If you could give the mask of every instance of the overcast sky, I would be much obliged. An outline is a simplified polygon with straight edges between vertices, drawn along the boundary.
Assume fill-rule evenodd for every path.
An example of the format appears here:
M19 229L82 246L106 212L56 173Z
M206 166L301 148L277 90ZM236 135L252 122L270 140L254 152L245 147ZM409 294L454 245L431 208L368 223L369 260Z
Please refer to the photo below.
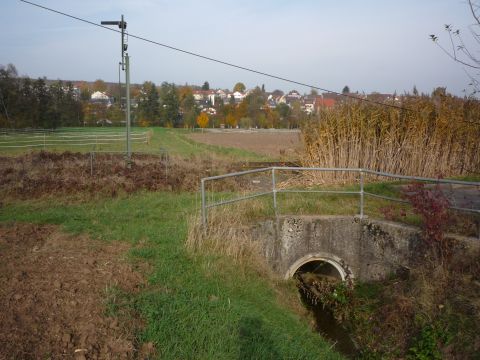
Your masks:
M33 2L98 23L102 20L119 20L124 13L129 32L163 43L298 81L337 91L348 85L352 91L401 92L412 89L414 84L421 92L429 92L437 86L446 86L449 91L459 95L467 87L468 79L461 67L447 58L429 38L429 34L438 34L441 42L446 40L443 24L452 24L466 32L473 21L464 0L235 0L32 0ZM100 78L107 81L117 81L120 52L120 35L43 10L16 0L0 0L0 64L14 63L20 74L36 78L42 76L52 79L93 80ZM207 80L213 88L232 88L237 81L243 81L248 88L263 84L271 91L277 88L284 90L296 89L302 93L309 92L309 88L293 85L209 62L130 38L131 74L132 82L140 83L149 80L159 84L164 81L180 84L201 84Z

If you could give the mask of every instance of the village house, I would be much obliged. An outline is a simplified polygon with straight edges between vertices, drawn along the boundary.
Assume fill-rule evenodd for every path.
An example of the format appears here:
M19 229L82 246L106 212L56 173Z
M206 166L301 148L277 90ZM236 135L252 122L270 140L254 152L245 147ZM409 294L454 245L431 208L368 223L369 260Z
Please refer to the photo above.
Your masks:
M113 99L104 92L97 91L91 94L90 101L91 103L104 104L108 107L109 107L112 105L113 101L112 102Z

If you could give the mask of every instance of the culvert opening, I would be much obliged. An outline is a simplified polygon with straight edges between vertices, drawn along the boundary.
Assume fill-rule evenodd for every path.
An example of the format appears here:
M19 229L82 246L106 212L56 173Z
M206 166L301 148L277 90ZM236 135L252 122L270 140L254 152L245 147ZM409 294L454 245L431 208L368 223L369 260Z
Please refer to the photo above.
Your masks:
M342 281L342 275L338 269L332 264L326 261L322 260L315 260L306 263L299 267L295 272L295 276L306 273L310 273L333 280Z
M301 265L295 272L294 277L297 281L301 301L314 318L316 331L335 344L336 350L351 358L357 354L357 350L344 323L338 319L336 319L332 310L322 302L321 298L329 298L332 294L337 285L339 287L344 279L343 273L335 265L328 261L320 260L314 260Z

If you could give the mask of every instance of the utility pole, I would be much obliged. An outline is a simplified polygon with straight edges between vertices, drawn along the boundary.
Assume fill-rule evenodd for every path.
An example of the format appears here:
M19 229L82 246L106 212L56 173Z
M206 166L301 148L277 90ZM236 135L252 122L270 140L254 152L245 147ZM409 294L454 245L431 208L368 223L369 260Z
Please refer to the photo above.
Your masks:
M127 124L126 122L127 142L127 166L130 167L131 165L131 144L130 127L131 123L130 110L131 103L130 105L130 73L129 56L127 52L125 56L126 78L126 99L127 105L126 118Z
M128 24L124 21L124 17L125 16L121 15L121 21L102 21L101 24L104 25L117 25L121 30L121 68L125 71L126 89L126 100L127 104L126 115L126 147L127 167L131 167L131 141L130 126L131 122L130 111L130 75L129 56L127 52L128 45L125 40L125 31Z

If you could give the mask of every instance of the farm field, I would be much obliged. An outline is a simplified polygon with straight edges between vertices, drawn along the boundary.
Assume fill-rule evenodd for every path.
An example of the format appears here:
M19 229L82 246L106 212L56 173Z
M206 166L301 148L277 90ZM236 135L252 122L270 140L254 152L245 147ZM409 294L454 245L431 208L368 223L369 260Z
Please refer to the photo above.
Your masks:
M277 159L296 159L301 148L301 138L299 130L242 130L238 129L228 130L216 130L210 129L205 132L197 132L188 136L191 139L201 143L212 145L232 147L254 152L266 156Z
M241 161L260 161L271 158L248 151L195 143L184 136L186 131L154 129L150 146L168 148L170 156L168 168L161 156L138 154L131 169L127 169L121 155L98 154L92 171L87 154L65 148L52 152L23 152L1 157L0 258L2 282L5 286L0 295L0 303L4 309L0 331L0 358L49 358L102 359L106 358L219 359L257 358L262 359L341 359L330 344L311 328L306 312L300 304L295 286L290 283L274 285L262 274L246 265L233 262L227 256L192 253L185 247L189 226L199 212L198 184L201 177L235 170ZM14 334L6 328L17 328Z

